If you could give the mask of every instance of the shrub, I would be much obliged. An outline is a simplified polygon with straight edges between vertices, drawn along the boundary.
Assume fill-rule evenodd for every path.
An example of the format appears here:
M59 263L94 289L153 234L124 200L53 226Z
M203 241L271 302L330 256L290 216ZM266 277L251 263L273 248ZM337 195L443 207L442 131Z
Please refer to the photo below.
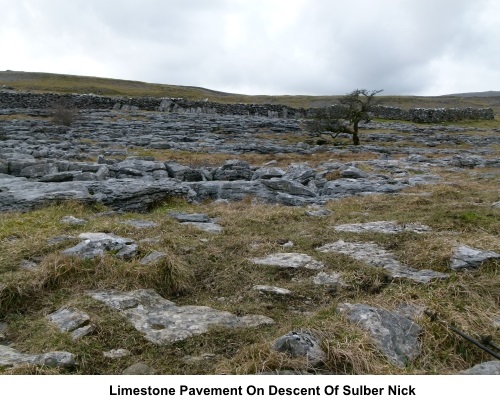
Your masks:
M61 125L69 127L78 117L78 110L73 106L65 104L58 104L53 107L51 117L52 115L52 122L58 125Z

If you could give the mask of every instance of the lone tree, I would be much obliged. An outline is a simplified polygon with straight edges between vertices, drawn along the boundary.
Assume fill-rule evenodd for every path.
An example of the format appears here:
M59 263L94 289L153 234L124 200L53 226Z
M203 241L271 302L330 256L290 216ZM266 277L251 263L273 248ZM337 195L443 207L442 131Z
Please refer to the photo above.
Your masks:
M339 105L334 105L330 107L318 110L312 119L307 122L306 129L312 133L319 136L325 133L329 133L333 138L337 137L340 133L345 133L352 134L353 145L359 145L360 141L358 135L360 122L369 122L371 119L371 113L376 105L375 96L384 90L374 90L370 91L363 89L357 89L339 99Z

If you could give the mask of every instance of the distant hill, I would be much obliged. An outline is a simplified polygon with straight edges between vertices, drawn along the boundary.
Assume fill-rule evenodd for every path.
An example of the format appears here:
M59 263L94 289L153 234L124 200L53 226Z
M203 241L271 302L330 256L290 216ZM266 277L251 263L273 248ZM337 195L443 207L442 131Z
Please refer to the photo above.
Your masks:
M486 91L482 92L478 92L460 93L445 95L441 97L447 97L451 96L456 97L466 97L464 98L471 97L500 97L500 91Z
M194 86L183 86L104 78L61 74L9 71L0 71L0 87L7 86L19 91L94 94L110 96L122 96L137 97L142 96L183 98L191 100L200 100L207 99L213 102L232 103L281 104L296 108L309 108L329 106L337 102L339 95L320 96L298 95L258 95L252 96L248 95L227 93ZM454 107L458 108L467 107L492 107L496 114L500 114L500 100L494 97L500 96L500 92L488 92L457 94L433 97L409 96L386 96L382 95L378 97L380 104L404 108L421 107Z

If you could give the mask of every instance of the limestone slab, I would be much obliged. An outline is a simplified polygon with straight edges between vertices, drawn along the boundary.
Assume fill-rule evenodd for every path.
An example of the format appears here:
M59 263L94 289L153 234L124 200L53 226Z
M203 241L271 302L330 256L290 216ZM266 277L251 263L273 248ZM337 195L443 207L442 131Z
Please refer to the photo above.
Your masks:
M316 249L319 251L327 253L328 252L345 254L355 259L374 266L383 268L388 271L393 278L407 278L422 283L427 283L434 279L441 279L449 277L445 274L431 270L418 270L402 264L394 258L393 254L383 249L373 242L346 242L342 239L334 243L328 244Z
M206 306L178 306L173 302L163 298L153 290L142 289L129 292L109 291L91 291L86 293L91 297L120 312L139 331L144 334L146 339L156 344L167 344L207 332L211 326L219 326L229 328L254 327L262 325L270 325L274 323L273 319L260 315L237 316L229 312L217 310Z

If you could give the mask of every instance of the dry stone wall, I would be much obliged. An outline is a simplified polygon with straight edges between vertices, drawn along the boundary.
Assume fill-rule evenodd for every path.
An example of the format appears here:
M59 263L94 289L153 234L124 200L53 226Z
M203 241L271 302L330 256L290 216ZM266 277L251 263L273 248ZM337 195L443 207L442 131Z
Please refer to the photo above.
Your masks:
M79 109L116 110L137 110L184 113L261 116L272 118L301 118L311 116L315 109L294 108L282 105L266 104L244 104L240 103L230 104L218 103L207 101L193 101L180 98L129 97L109 97L90 94L76 94L36 93L9 91L0 91L0 109L22 109L27 108L47 110L59 105L71 106ZM379 106L374 109L374 116L378 118L410 121L424 123L447 122L465 120L491 120L495 118L492 108L438 108L434 109L426 108L414 108L407 110L397 107ZM344 110L344 106L336 105L332 107L338 110L339 114Z

